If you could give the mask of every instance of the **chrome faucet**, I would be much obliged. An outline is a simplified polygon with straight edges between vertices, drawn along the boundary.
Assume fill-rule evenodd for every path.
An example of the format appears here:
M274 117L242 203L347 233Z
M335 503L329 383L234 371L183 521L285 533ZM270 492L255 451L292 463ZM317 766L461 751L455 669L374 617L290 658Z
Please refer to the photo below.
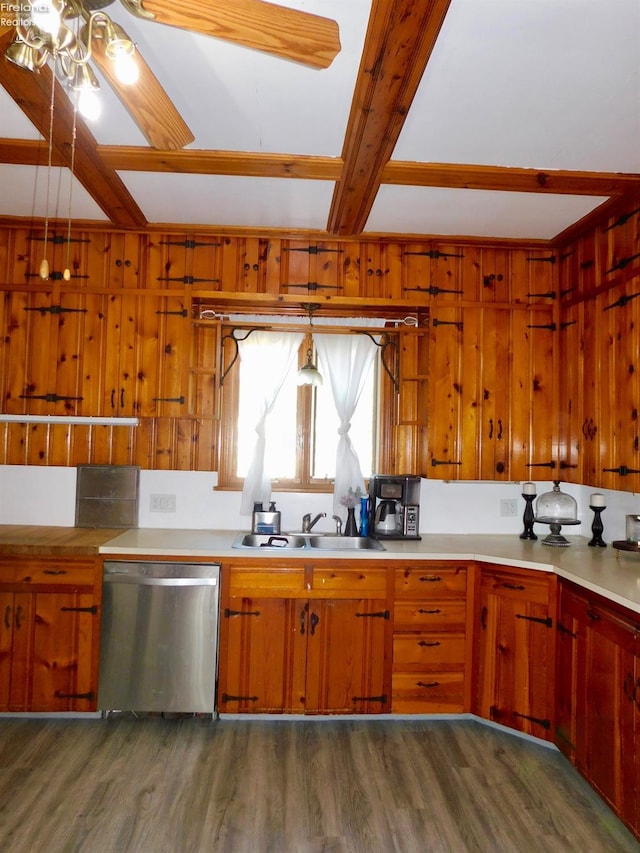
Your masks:
M341 517L337 515L333 515L332 518L336 523L336 535L341 537L342 533L342 521Z
M318 513L312 521L311 517L310 513L303 515L302 522L302 533L309 533L313 527L319 520L321 518L326 517L326 512Z

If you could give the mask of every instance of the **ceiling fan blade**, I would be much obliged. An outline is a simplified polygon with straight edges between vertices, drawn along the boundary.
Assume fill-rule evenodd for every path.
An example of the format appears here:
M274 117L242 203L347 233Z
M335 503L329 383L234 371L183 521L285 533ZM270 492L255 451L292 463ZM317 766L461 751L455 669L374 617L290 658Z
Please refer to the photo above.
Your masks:
M135 58L139 71L139 80L133 85L124 85L116 77L113 70L113 64L105 55L105 40L100 38L94 38L92 44L92 55L99 67L151 146L157 149L166 150L180 149L194 141L194 136L171 100L137 49Z
M155 16L157 22L225 40L316 68L325 68L329 66L341 48L337 23L333 20L259 0L152 0L142 0L142 8Z

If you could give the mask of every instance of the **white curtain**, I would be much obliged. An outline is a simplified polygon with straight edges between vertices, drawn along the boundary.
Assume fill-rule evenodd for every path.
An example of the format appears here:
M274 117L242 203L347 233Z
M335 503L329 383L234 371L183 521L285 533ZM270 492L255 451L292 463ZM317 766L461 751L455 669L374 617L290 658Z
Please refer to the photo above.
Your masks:
M314 333L314 340L324 369L327 373L339 421L333 506L334 513L344 518L346 514L346 510L340 499L347 495L350 489L365 494L365 485L357 452L352 443L349 434L350 422L357 405L365 380L375 357L377 350L376 344L366 334L338 334L334 335Z
M255 502L263 502L265 508L271 497L271 480L265 473L266 431L266 422L291 367L296 360L299 347L304 336L300 333L265 331L253 331L245 340L238 342L240 358L251 372L261 376L265 380L261 383L262 395L259 419L255 425L256 441L253 456L243 486L240 514L250 516Z

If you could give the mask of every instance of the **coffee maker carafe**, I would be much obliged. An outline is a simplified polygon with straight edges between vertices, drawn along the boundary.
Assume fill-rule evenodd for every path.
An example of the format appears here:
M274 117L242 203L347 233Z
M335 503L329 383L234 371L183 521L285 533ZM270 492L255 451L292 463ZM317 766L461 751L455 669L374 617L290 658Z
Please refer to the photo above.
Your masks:
M400 505L394 500L386 500L380 500L377 507L374 520L374 528L377 533L381 533L388 535L399 533L401 529L401 522Z
M374 475L370 478L369 489L370 523L370 535L380 539L420 539L419 530L419 503L421 478L417 476Z

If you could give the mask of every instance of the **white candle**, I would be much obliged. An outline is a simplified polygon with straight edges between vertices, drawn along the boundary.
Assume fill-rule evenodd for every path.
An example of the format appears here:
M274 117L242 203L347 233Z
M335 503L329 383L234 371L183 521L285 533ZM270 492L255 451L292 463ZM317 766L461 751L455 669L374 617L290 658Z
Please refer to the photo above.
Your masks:
M536 495L536 486L534 482L524 482L522 486L522 493L529 495Z
M599 493L591 494L590 501L590 506L599 507L605 507L605 496Z

